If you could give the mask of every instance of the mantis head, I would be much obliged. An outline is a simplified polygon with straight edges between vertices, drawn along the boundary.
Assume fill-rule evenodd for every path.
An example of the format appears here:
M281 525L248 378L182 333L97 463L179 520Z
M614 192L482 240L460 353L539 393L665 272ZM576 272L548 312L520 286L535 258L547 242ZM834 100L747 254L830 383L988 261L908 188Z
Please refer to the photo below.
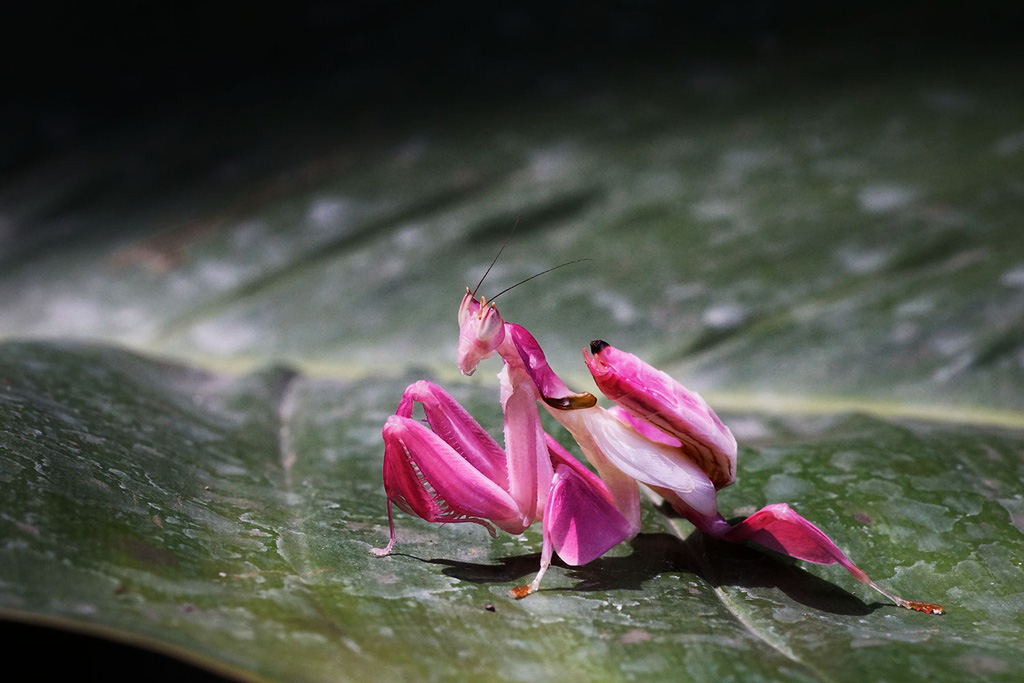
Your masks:
M491 357L505 339L505 323L498 311L492 303L487 303L485 299L477 300L468 288L459 308L458 317L460 328L457 359L460 372L468 376L474 373L480 361Z

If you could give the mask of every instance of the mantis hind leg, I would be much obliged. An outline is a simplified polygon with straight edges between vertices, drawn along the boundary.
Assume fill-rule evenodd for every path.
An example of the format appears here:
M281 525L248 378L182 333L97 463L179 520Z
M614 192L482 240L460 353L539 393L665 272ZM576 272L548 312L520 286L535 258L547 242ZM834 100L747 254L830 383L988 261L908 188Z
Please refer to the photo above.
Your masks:
M556 468L543 519L543 543L540 569L531 584L517 587L509 591L513 597L522 598L536 591L551 562L554 551L569 565L579 566L590 562L635 533L629 523L612 502L609 494L566 464L560 464Z
M887 597L901 607L933 614L943 614L943 608L936 604L906 600L888 591L877 584L848 558L824 532L790 508L787 504L774 504L767 506L736 525L718 535L725 540L737 542L748 540L772 550L794 558L820 564L839 564L859 581L866 584Z
M794 558L820 564L840 564L859 581L868 583L868 576L849 560L846 556L824 532L794 511L786 504L775 504L767 506L721 534L724 540L737 541L749 540L769 549Z

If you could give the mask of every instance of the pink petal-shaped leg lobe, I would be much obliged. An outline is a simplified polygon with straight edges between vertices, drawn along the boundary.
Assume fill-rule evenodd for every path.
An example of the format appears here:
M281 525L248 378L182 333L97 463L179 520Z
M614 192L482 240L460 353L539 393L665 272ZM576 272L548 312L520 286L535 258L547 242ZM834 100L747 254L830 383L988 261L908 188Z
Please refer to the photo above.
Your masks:
M682 442L661 429L633 415L618 405L615 405L606 411L611 415L622 422L627 424L650 440L662 444L674 447L682 447Z
M394 415L386 421L383 431L385 444L384 483L388 499L405 511L429 521L446 523L471 522L484 526L493 532L488 521L512 533L520 533L523 529L523 519L515 503L506 491L478 470L457 451L434 432L413 419Z
M545 511L544 534L550 540L554 550L567 564L574 566L586 564L602 555L627 537L631 530L629 523L615 507L607 494L592 486L569 466L560 465L556 471L548 504Z
M505 452L455 400L440 387L426 381L419 381L407 387L394 415L388 418L382 431L385 448L383 478L388 501L390 541L386 547L373 549L374 555L385 556L395 545L395 536L392 503L404 511L429 521L442 523L471 522L483 526L494 536L492 523L511 533L520 533L532 520L526 519L507 490L509 485ZM416 404L422 405L429 428L411 417Z
M566 563L573 566L587 564L633 534L632 526L613 504L610 495L597 478L583 476L570 464L559 464L556 469L544 514L542 558L540 570L531 584L514 588L510 592L515 598L522 598L537 590L544 575L550 565L553 550Z
M409 386L404 393L397 414L403 417L412 417L412 403L419 403L423 408L429 427L450 446L457 451L476 469L504 489L508 488L506 453L466 410L441 387L423 379Z
M584 359L598 387L606 396L631 415L671 435L672 441L654 437L659 443L680 442L685 451L695 460L718 489L732 484L735 479L737 444L731 432L697 393L687 389L670 376L631 354L622 351L601 340L594 340L589 347L591 355L584 351ZM650 432L641 428L642 433L650 437Z
M705 472L685 449L654 441L603 409L575 411L567 414L559 420L573 435L591 461L604 476L601 461L606 461L616 470L629 477L650 487L658 487L673 491L690 506L704 515L717 514L717 499L714 485Z
M773 504L764 508L728 530L724 536L725 541L737 541L749 540L772 550L794 558L820 564L840 564L861 582L869 582L867 575L849 560L841 550L817 527L794 511L786 504Z
M764 508L728 530L721 536L724 540L737 542L747 540L794 558L820 564L839 564L858 580L870 586L895 602L898 606L922 612L941 615L944 609L938 604L906 600L886 590L871 580L869 576L850 561L828 536L813 524L798 514L785 504L773 504Z

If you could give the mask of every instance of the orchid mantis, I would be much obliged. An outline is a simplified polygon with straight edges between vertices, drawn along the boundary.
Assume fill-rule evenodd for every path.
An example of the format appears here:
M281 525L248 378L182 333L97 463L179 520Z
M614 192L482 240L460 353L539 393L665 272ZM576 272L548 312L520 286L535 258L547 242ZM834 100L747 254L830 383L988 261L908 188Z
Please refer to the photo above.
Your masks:
M496 527L516 535L536 521L542 524L543 543L539 570L532 583L509 591L519 599L537 590L555 552L567 565L584 565L640 531L639 482L654 491L704 534L731 542L749 541L794 558L820 564L836 564L901 607L941 615L940 605L906 600L878 586L819 529L785 504L769 505L733 526L718 512L717 491L735 481L737 445L733 435L701 397L638 358L597 339L584 352L584 360L601 392L617 405L606 411L591 393L571 391L551 369L537 341L524 327L504 321L493 303L467 289L459 308L458 368L466 376L474 373L480 362L497 354L504 363L499 377L504 418L504 449L443 388L423 380L407 387L396 410L383 427L385 450L383 469L390 537L387 547L372 549L377 556L387 556L397 543L392 505L428 521L447 523L469 522L483 526L494 536ZM571 434L599 476L575 460L540 424L539 404ZM421 405L427 426L412 417L415 405Z

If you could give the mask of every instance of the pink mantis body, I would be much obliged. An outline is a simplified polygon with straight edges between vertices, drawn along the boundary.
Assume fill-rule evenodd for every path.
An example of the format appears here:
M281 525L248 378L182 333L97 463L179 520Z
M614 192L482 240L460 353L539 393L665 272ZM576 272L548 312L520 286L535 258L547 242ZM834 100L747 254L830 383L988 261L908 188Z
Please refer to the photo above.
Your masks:
M901 607L941 615L940 605L905 600L881 588L847 558L824 533L785 504L769 505L734 526L718 513L717 490L734 482L737 447L731 432L701 398L664 373L598 339L583 356L599 388L616 406L609 410L599 407L593 394L571 392L550 368L539 345L524 327L504 321L493 304L467 291L459 309L458 367L463 374L472 375L481 361L497 353L504 363L500 376L505 448L501 448L460 405L438 386L422 380L406 388L396 413L384 423L384 485L388 498L389 544L372 552L381 557L390 553L396 541L392 504L427 521L477 523L494 535L494 526L516 535L535 521L542 522L543 544L539 571L531 585L514 588L512 594L519 599L537 590L555 552L570 566L588 563L640 531L639 481L657 493L701 532L730 542L750 541L794 558L821 564L838 564ZM541 426L537 404L542 405L575 439L601 478L577 462ZM422 406L429 428L411 416L416 402Z

